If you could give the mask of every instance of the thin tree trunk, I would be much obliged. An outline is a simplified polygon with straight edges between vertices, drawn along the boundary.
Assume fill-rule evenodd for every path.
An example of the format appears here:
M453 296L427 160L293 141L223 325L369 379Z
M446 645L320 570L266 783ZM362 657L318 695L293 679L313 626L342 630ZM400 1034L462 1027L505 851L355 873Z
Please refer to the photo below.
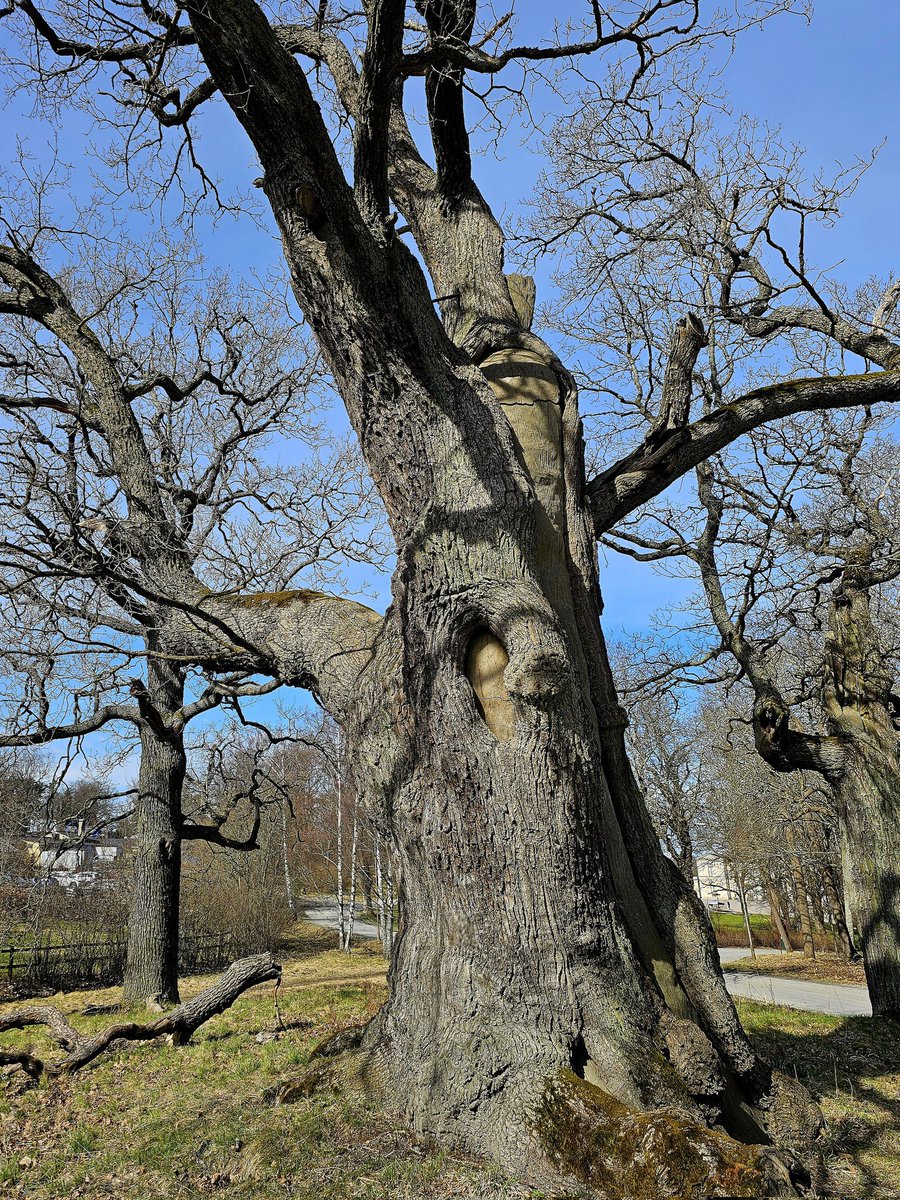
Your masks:
M822 872L815 871L811 880L809 871L804 872L808 885L808 893L811 903L812 914L814 922L814 935L818 934L822 944L820 948L825 948L825 941L827 934L825 916L822 900L822 894L820 881Z
M164 1005L178 1003L179 905L181 857L182 792L186 769L186 758L182 734L161 729L152 712L141 729L141 751L136 808L136 829L123 996L129 1002L155 1002ZM147 701L157 715L174 713L182 705L183 685L181 674L163 661L148 659Z
M387 948L385 940L385 907L384 884L381 857L380 838L376 832L373 839L373 851L375 878L375 894L378 917L379 938L384 953L387 954Z
M766 887L770 908L770 912L778 933L782 949L787 952L792 950L789 935L782 916L781 905L774 882L771 878L766 877Z
M743 875L742 870L737 870L735 875L737 885L741 910L744 919L750 953L752 958L756 959L756 951L752 933L751 921L746 899Z
M342 948L349 954L352 949L352 942L355 919L357 872L358 824L358 805L355 792L354 794L351 845L350 878L349 901L345 943Z
M337 792L336 829L336 869L337 883L336 894L338 910L339 930L339 948L343 950L346 946L347 933L343 857L343 786L339 783Z
M813 933L812 917L806 887L806 883L801 863L796 851L795 841L793 830L788 825L787 834L787 839L790 850L790 867L793 883L801 935L803 940L803 952L806 957L814 959L816 955Z
M298 916L298 912L289 857L287 833L286 797L282 794L281 803L282 860L286 897L292 917L296 920Z
M822 872L823 885L832 919L832 927L836 951L844 961L850 961L853 955L853 948L845 918L844 905L840 892L840 888L833 869L830 863L826 863Z
M386 955L390 959L394 944L394 915L396 899L395 894L393 858L389 855L387 859L386 869L387 899L385 910L385 934L384 943Z

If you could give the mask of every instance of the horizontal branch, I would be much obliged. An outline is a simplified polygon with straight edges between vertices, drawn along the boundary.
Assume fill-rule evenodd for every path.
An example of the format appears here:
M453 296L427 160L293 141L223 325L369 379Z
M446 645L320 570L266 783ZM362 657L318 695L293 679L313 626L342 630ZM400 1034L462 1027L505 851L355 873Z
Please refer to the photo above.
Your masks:
M82 720L60 725L48 725L19 734L0 734L0 748L19 747L42 745L55 741L76 738L93 732L113 721L127 721L138 725L141 721L140 712L136 706L120 704L109 704Z
M591 0L595 35L576 42L544 45L518 45L494 55L458 36L433 37L427 49L405 55L403 61L403 72L407 75L419 75L432 68L444 69L450 67L485 74L495 74L514 62L554 61L585 56L616 45L630 44L644 63L649 57L653 43L673 34L687 36L696 22L696 15L683 27L673 24L653 30L646 27L650 18L662 11L675 6L681 0L661 0L649 5L628 24L603 33L603 14L596 0Z
M371 663L384 618L372 610L353 601L305 589L261 594L211 594L200 598L188 609L171 609L159 637L161 650L166 656L217 671L245 671L273 675L285 683L310 689L339 721L353 701L358 676Z
M198 840L213 845L240 852L245 852L259 849L258 832L259 822L259 813L257 809L257 815L255 819L255 830L245 839L234 838L222 833L216 824L187 824L182 826L180 832L182 840Z
M626 516L658 495L689 471L743 435L768 422L802 412L897 402L900 398L900 372L888 371L854 376L826 377L784 382L758 389L673 433L672 437L662 443L646 442L603 472L588 484L586 491L596 535L605 534Z
M835 782L845 770L847 761L847 748L838 736L807 733L790 727L790 713L778 694L758 696L754 705L753 716L754 740L760 756L776 771L787 773L799 770L809 770L819 773L828 781Z
M770 338L778 334L804 329L832 339L845 349L889 371L900 370L900 347L895 340L887 336L880 324L890 316L890 298L887 305L874 316L871 329L863 329L849 320L822 310L790 305L776 307L761 315L742 312L737 306L726 310L725 315L728 320L744 329L746 333L755 338Z
M113 1024L92 1036L81 1036L57 1008L47 1005L30 1006L0 1014L0 1032L37 1025L45 1025L54 1039L68 1054L53 1063L43 1063L27 1054L3 1053L0 1061L19 1065L30 1074L44 1072L50 1077L74 1073L119 1041L144 1042L168 1035L176 1046L185 1044L202 1024L227 1009L249 988L281 977L281 968L270 953L237 960L209 987L197 996L150 1023L121 1022Z

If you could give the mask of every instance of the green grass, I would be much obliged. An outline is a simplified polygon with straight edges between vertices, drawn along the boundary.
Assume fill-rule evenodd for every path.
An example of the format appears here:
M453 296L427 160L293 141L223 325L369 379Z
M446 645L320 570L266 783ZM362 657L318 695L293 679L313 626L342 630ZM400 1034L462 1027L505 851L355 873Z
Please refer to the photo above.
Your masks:
M277 1106L268 1098L278 1084L306 1065L311 1047L330 1032L365 1017L383 996L361 983L335 987L314 985L283 993L279 1003L287 1030L274 1041L256 1042L256 1034L275 1031L271 988L237 1002L233 1009L204 1028L189 1047L150 1046L133 1049L67 1081L0 1097L0 1195L24 1194L31 1200L59 1200L63 1197L175 1198L213 1194L235 1200L269 1200L289 1196L298 1200L383 1200L387 1197L471 1197L486 1175L478 1165L416 1139L397 1124L343 1097L321 1096L288 1106ZM516 1197L528 1194L500 1180L484 1197ZM44 1045L43 1036L33 1032L16 1040ZM101 1022L84 1017L80 1024L89 1028Z
M821 1146L826 1176L822 1190L830 1197L896 1200L900 1190L900 1024L887 1019L859 1017L843 1018L738 1000L738 1010L744 1025L765 1058L783 1072L802 1080L819 1102L829 1125Z
M278 1085L304 1069L312 1047L332 1032L372 1015L384 997L384 962L370 946L349 957L325 946L334 937L304 925L295 932L278 1003L286 1029L278 1033L271 984L255 990L199 1031L195 1041L182 1049L156 1043L106 1057L73 1078L24 1090L11 1076L0 1091L0 1196L38 1200L178 1200L209 1195L232 1200L522 1200L536 1196L491 1167L415 1137L395 1121L343 1096L323 1094L281 1107L271 1101ZM889 1022L840 1019L741 1002L742 1019L766 1056L814 1088L832 1125L824 1148L833 1194L872 1198L900 1191L900 1029ZM57 1000L83 1030L101 1027L110 1017L80 1015L84 1006L114 1000L114 991L68 993ZM47 1050L49 1044L40 1029L3 1037L5 1045ZM184 989L190 995L206 982L190 979Z
M335 935L301 924L292 934L290 957L284 953L285 982L278 995L284 1031L278 1032L271 984L254 990L200 1030L189 1047L175 1048L158 1042L105 1058L72 1078L25 1090L10 1078L0 1092L0 1197L26 1196L29 1200L145 1200L162 1200L209 1195L235 1200L404 1200L426 1196L441 1200L517 1200L530 1194L488 1167L411 1136L408 1129L348 1098L326 1095L280 1107L271 1100L278 1085L307 1066L311 1048L332 1032L370 1016L384 999L384 963L374 947L367 946L349 956L332 949ZM85 1006L115 1001L115 990L96 990L53 998L83 1031L101 1028L111 1017L80 1015ZM56 1054L41 1028L3 1035L4 1046ZM186 996L198 991L208 980L190 979L183 985Z
M728 929L738 930L745 933L746 929L745 920L742 914L736 913L711 911L709 915L714 928L723 930ZM751 913L750 918L751 931L769 932L771 928L771 919L767 915Z

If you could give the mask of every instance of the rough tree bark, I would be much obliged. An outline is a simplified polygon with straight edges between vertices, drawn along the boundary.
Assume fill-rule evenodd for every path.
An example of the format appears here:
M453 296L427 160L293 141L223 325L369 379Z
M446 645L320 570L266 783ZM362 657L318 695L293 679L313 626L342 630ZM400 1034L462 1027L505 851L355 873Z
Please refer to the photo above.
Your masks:
M136 809L132 889L129 909L128 942L123 991L125 1001L154 1001L162 1006L178 1003L179 911L181 860L182 794L187 761L182 730L173 728L164 720L182 707L184 689L182 671L159 659L148 659L146 686L138 698L145 718L140 729L141 751Z
M839 739L844 751L843 770L834 782L840 822L845 899L852 921L855 943L861 950L874 1013L900 1017L900 762L900 744L893 718L893 681L888 674L870 609L871 582L864 564L859 570L849 566L831 600L828 650L829 668L825 701L831 735Z

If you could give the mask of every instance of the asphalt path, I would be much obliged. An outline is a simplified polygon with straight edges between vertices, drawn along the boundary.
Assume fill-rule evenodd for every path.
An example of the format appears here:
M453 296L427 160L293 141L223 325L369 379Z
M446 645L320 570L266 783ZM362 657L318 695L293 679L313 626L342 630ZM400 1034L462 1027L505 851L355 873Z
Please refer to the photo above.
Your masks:
M725 981L729 992L733 995L762 1003L782 1005L803 1010L841 1016L870 1016L872 1011L867 990L864 986L810 982L746 971L725 971ZM339 925L338 905L332 900L312 900L306 902L306 915L308 920L336 931ZM377 926L357 918L354 923L354 937L373 939L378 937ZM720 948L720 958L723 965L748 957L747 948ZM775 952L766 947L767 955Z
M784 1005L792 1008L841 1016L870 1016L872 1011L867 989L863 986L806 981L747 971L725 971L726 986L731 994L763 1003ZM720 959L723 964L747 958L750 952L745 948L720 948ZM767 956L775 952L767 947L764 952Z
M340 923L338 906L335 900L328 899L305 900L304 907L307 920L338 932ZM353 936L365 939L378 939L380 930L374 925L365 921L361 921L358 915L354 918ZM357 914L365 909L358 904L356 908Z

